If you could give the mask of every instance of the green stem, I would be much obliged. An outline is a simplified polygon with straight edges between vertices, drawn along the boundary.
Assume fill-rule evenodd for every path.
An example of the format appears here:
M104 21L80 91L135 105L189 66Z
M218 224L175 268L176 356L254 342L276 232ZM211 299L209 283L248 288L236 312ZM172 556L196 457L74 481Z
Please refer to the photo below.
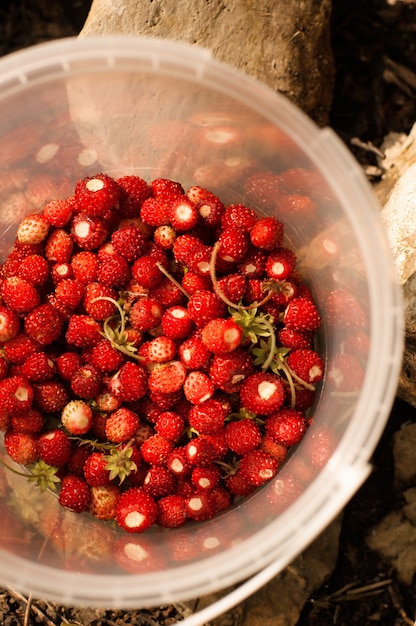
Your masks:
M190 295L176 279L169 273L159 261L158 262L157 260L156 265L161 272L163 274L184 294L187 299L189 299Z

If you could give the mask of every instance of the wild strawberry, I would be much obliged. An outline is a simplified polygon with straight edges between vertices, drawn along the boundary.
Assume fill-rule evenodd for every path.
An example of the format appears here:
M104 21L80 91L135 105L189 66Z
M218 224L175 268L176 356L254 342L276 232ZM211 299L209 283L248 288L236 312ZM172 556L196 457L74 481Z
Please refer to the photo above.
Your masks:
M0 354L0 380L6 377L7 374L9 370L9 365L4 356Z
M211 291L198 291L189 297L188 307L188 311L191 318L199 328L206 325L206 323L215 318L222 318L226 313L226 305L216 294Z
M162 411L157 418L155 424L155 432L162 436L163 438L173 442L177 442L183 434L185 426L185 421L180 415L173 411Z
M84 286L81 282L76 279L70 278L67 278L60 280L55 289L55 293L57 298L66 306L71 309L75 309L80 303L84 294Z
M143 490L148 493L153 497L158 499L159 498L174 494L176 490L177 480L175 476L165 467L157 465L152 465L147 472L143 482Z
M121 494L121 489L116 485L111 484L107 485L102 485L92 486L90 490L90 495L89 512L96 518L102 520L113 520L116 516L116 507Z
M269 277L275 280L284 280L289 276L295 267L297 260L295 253L291 249L284 247L278 247L268 256L266 264L266 272Z
M187 498L186 502L187 504L187 514L190 519L201 521L209 519L213 517L215 513L215 500L209 491L198 490Z
M237 227L230 227L232 228L227 228L222 231L218 239L219 248L218 249L218 258L231 263L240 263L243 259L248 249L249 243L248 235L244 231Z
M284 230L282 223L274 217L261 217L255 223L250 232L250 242L256 247L270 252L282 245Z
M91 498L90 489L86 482L81 477L74 474L67 474L62 478L59 496L59 503L64 507L77 513L80 513L88 510Z
M227 393L234 393L238 391L244 379L253 372L253 362L249 353L240 347L227 354L214 355L209 368L209 375L214 385L218 388Z
M102 378L101 374L97 368L90 364L84 364L74 374L70 382L72 392L78 397L84 399L92 399L99 393L101 386Z
M55 286L62 280L70 279L74 279L71 263L54 263L51 268L50 275Z
M179 478L183 479L191 473L192 467L187 457L186 451L186 447L179 446L173 448L166 458L166 466L173 474Z
M1 284L0 293L7 306L13 311L19 314L27 313L40 304L40 297L36 288L29 282L17 276L12 276L10 277L6 277Z
M251 202L255 202L260 208L275 208L278 200L282 192L282 185L280 176L271 172L256 172L248 177L245 183L245 190L248 197Z
M166 528L177 528L183 526L187 519L187 512L186 501L184 497L177 494L168 495L159 499L157 503L158 510L157 517L157 524Z
M133 533L138 532L142 532L153 525L157 521L158 509L157 504L154 498L148 494L140 487L132 487L121 494L116 506L116 519L119 526L128 532Z
M292 349L305 348L311 348L312 338L312 333L307 331L304 332L286 327L284 327L278 331L278 338L282 346L284 346Z
M29 337L25 331L20 331L17 335L6 342L3 347L4 355L7 361L14 364L23 364L26 359L32 354L42 349L42 347L36 340L31 337Z
M194 204L198 212L202 223L211 228L218 228L221 224L221 219L225 209L224 205L218 197L211 192L199 186L196 185L189 188L186 194L188 197Z
M143 367L140 364L127 361L120 368L112 377L109 382L108 385L109 390L117 397L123 401L128 402L133 402L142 398L147 393L147 373Z
M174 341L170 338L164 335L160 335L146 343L146 358L152 363L165 363L172 360L176 354L177 347Z
M19 318L16 313L5 306L0 305L0 342L3 343L8 341L12 339L16 336L19 331L20 327L20 323Z
M275 459L280 466L287 457L288 449L285 445L281 444L275 442L270 435L264 434L261 440L260 449L267 453Z
M250 483L256 487L269 481L276 475L278 469L278 465L275 459L265 452L261 450L256 449L244 455L240 461L239 470Z
M211 490L218 485L221 477L221 472L218 466L213 464L202 467L198 466L194 467L191 474L191 481L194 486L199 490Z
M346 353L338 353L333 356L328 364L328 369L327 376L328 380L331 384L331 387L340 392L354 392L361 388L365 375L364 369L358 358L354 355Z
M46 238L48 234L50 226L48 222L43 215L34 213L24 218L19 224L17 230L17 240L21 243L37 244L43 242Z
M222 229L234 228L238 228L242 230L246 233L249 233L257 220L257 217L253 209L251 209L241 204L232 204L227 206L221 220Z
M28 379L20 375L13 376L10 376L0 381L0 401L2 406L11 413L19 413L30 409L34 399L34 390Z
M211 262L212 257L213 249L210 245L205 245L198 248L190 258L187 265L189 270L199 276L206 279L206 280L210 280ZM217 259L216 268L218 271L218 267L221 260ZM225 261L221 262L225 264Z
M214 445L204 433L192 439L186 444L185 449L186 457L189 463L193 466L203 466L210 465L217 457L217 452Z
M150 372L148 380L148 386L150 391L166 394L174 393L182 389L186 375L186 369L182 362L177 360L175 360L162 364L158 366Z
M287 358L287 364L292 371L300 378L307 383L314 383L319 381L323 378L324 370L324 364L322 359L318 353L311 349L296 349L291 351Z
M138 258L143 253L144 247L144 237L140 230L132 225L115 230L111 235L111 242L115 252L126 259L129 263Z
M49 234L45 247L45 256L48 261L52 262L65 263L69 262L73 251L74 243L73 239L67 231L63 229L55 229Z
M51 466L60 467L65 466L70 457L71 451L71 442L67 434L62 430L55 428L56 429L49 430L43 433L38 437L37 446L39 457L46 463Z
M102 219L95 217L91 217L84 213L80 213L75 215L72 221L71 233L78 246L84 250L93 250L99 248L106 240L109 234L108 227Z
M86 481L90 487L106 485L110 484L110 472L107 468L108 461L104 452L98 451L92 451L85 461L83 468L83 474Z
M157 300L162 307L167 308L174 306L180 306L184 304L185 297L181 289L168 278L164 276L161 281L156 286L149 289L149 296Z
M228 447L234 452L240 455L243 455L259 447L262 435L260 427L251 419L244 419L230 422L225 426L225 437Z
M144 223L150 226L158 227L169 223L168 205L163 199L159 199L152 197L150 197L143 202L140 209L140 217Z
M79 348L85 348L96 345L102 340L101 327L97 321L88 315L79 314L70 316L65 337L68 343Z
M159 434L155 433L143 442L140 448L140 450L143 460L150 465L164 465L166 462L169 455L173 448L173 442L169 441Z
M126 216L133 216L139 214L142 203L152 194L152 190L145 180L136 175L127 175L116 179L116 181L120 190L119 201L119 208L121 213Z
M32 254L23 258L19 266L17 274L19 277L27 281L36 287L43 285L47 282L50 274L49 265L46 259L42 256L38 254Z
M267 253L264 251L254 247L255 246L250 246L244 258L238 267L240 273L248 278L260 278L263 276L265 269L267 257Z
M110 287L117 288L123 287L130 279L131 276L130 267L127 261L123 256L116 254L112 255L109 255L99 260L97 274L97 280L101 283Z
M94 399L94 402L96 406L98 411L107 412L114 411L120 407L122 403L120 399L110 392L106 390L104 390L97 395ZM93 427L94 425L94 418L93 420Z
M193 328L193 322L187 309L181 306L173 306L166 309L161 318L161 324L164 335L174 340L178 340L183 339L189 335Z
M85 284L96 281L98 268L98 258L96 253L91 251L85 250L77 253L73 255L70 261L74 277L82 283Z
M168 198L170 199L176 196L184 194L184 190L182 186L179 182L172 180L164 178L156 178L149 184L156 198Z
M152 403L158 405L160 411L168 410L176 407L177 403L183 398L182 389L177 390L179 391L171 392L162 392L153 390L149 390L148 396Z
M160 324L164 309L156 299L151 297L143 297L134 303L130 311L129 318L133 328L142 332L148 331L156 327Z
M97 282L90 282L85 287L82 304L87 314L96 321L102 321L116 313L117 292L111 287Z
M240 388L240 396L242 404L248 411L265 415L273 413L281 407L284 401L285 395L284 387L280 378L274 374L263 372L255 372L247 377L243 382Z
M203 249L204 245L202 241L197 237L190 234L186 233L178 236L175 241L172 249L174 258L176 262L184 265L188 266L190 261L198 251Z
M40 344L44 346L52 343L60 337L63 326L63 319L57 310L49 304L45 303L34 308L27 314L24 322L24 326L26 333Z
M104 373L111 373L120 368L124 361L124 356L119 350L115 349L107 339L103 339L96 345L89 349L88 354L88 358L84 356L88 362L101 372Z
M230 301L236 304L242 301L245 295L247 286L247 280L245 276L240 273L232 273L219 279L217 283L217 292L222 294Z
M189 271L185 273L182 279L181 284L183 288L190 295L194 294L196 291L201 290L208 291L211 286L210 279L206 276L201 276L193 271Z
M326 318L331 325L335 324L339 327L350 329L363 329L366 325L366 315L361 305L354 294L350 291L340 288L330 292L327 297L325 307Z
M294 194L282 195L279 199L278 206L279 216L281 216L283 220L298 221L304 221L310 223L318 216L318 208L316 202L313 201L310 196L297 193L292 193Z
M15 431L36 434L41 432L43 428L44 424L44 419L40 411L34 408L32 408L21 414L13 414L11 420L11 425Z
M10 458L17 463L23 465L29 465L35 462L38 458L38 453L36 439L35 435L31 433L18 432L13 429L6 430L4 437L4 443L5 449Z
M180 344L178 352L181 361L188 369L199 370L207 367L210 359L212 355L211 351L207 348L198 334L194 334Z
M44 217L50 225L59 228L64 227L71 219L75 207L73 198L71 197L61 200L52 200L46 203L43 209L43 215Z
M153 237L154 241L165 250L171 250L175 241L177 235L175 230L170 224L164 224L157 227L154 232Z
M265 423L265 432L271 437L273 441L282 445L289 447L298 443L302 440L307 428L307 423L303 414L296 410L285 406L266 418Z
M78 181L76 185L74 195L75 201L78 211L82 211L92 217L105 217L108 211L118 204L120 193L120 189L115 180L104 174L100 173L96 175L84 178Z
M57 372L60 377L65 381L70 381L72 378L76 370L83 364L83 360L80 354L76 352L71 351L67 351L62 353L56 358L55 363Z
M34 394L34 404L39 410L48 413L60 412L68 401L68 393L65 386L57 380L50 380L33 384Z
M86 433L91 429L93 421L93 413L91 408L87 403L82 400L70 400L63 408L61 414L61 421L66 430L72 435L78 436Z
M163 280L163 275L157 265L157 259L150 255L143 255L134 262L131 272L133 277L138 284L146 288L151 289L157 286Z
M192 229L198 223L199 214L195 205L187 196L178 195L169 206L168 213L169 220L174 229L180 232Z
M117 443L127 441L133 437L140 423L140 419L137 413L125 407L121 407L110 414L105 423L105 428L106 438L110 441Z
M48 355L47 353L39 351L41 352L36 352L28 357L24 362L22 366L22 373L29 381L36 382L47 380L53 377L56 371L55 363Z
M184 396L193 404L198 405L204 403L211 398L214 393L215 389L214 385L209 377L204 373L197 370L193 370L187 374L183 386Z
M201 337L203 343L209 350L215 354L225 354L231 352L241 345L243 337L243 329L235 322L233 317L229 317L227 318L219 318L211 320L203 327Z
M317 307L313 302L303 297L294 297L288 304L284 312L283 320L283 324L289 328L304 332L311 331L315 331L320 326L321 320Z

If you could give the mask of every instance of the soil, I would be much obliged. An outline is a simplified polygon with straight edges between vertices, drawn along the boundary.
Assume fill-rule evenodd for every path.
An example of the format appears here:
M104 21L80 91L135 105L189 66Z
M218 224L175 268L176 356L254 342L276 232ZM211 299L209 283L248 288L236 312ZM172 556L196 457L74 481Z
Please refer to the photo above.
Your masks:
M383 139L389 132L408 133L416 119L416 4L405 0L333 0L332 42L336 68L336 79L330 124L361 164L371 181L376 181L380 175L378 160ZM414 586L400 583L394 569L366 546L365 536L369 529L376 525L393 505L402 506L402 494L395 489L392 444L393 434L409 422L416 422L416 409L397 398L383 436L373 456L374 469L370 477L344 510L338 562L329 580L307 601L297 626L362 626L367 623L382 626L415 625L416 595ZM0 56L43 41L78 34L88 13L90 0L4 0L0 9ZM12 590L0 590L0 621L3 626L28 626L32 625L57 626L68 624L85 626L162 625L175 623L182 618L179 607L161 607L156 610L114 611L78 610L29 599Z

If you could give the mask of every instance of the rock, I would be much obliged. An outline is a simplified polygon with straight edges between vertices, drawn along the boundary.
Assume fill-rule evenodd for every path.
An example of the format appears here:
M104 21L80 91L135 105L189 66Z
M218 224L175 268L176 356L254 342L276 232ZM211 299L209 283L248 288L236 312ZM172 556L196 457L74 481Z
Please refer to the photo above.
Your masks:
M394 476L396 485L398 488L416 483L416 457L415 453L416 445L416 423L412 423L405 426L394 434L393 445L393 450L395 474Z
M327 123L332 97L334 70L329 31L331 0L304 0L299 3L289 3L285 0L268 0L258 3L253 0L178 0L172 3L161 0L150 2L136 2L132 0L93 0L90 12L79 36L121 34L130 34L178 40L209 49L217 60L228 63L254 77L287 96L320 124Z

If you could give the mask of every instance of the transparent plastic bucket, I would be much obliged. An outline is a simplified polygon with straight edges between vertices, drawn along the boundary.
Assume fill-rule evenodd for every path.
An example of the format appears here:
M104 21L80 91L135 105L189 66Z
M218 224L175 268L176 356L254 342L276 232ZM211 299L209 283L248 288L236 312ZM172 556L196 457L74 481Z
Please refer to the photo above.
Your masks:
M96 607L152 607L195 598L242 583L215 606L184 621L190 624L201 623L243 599L289 564L336 516L371 472L370 458L385 425L395 394L402 353L402 314L400 292L395 279L394 267L374 196L357 163L329 128L320 129L285 98L240 72L214 60L208 51L169 41L130 37L63 39L9 55L0 61L0 260L5 258L15 237L17 224L24 214L41 207L46 198L70 195L78 178L103 171L115 176L134 173L148 180L162 176L180 181L184 187L196 184L207 187L225 202L245 203L261 213L278 216L285 224L287 241L298 252L299 268L312 290L323 319L318 345L329 371L337 354L351 351L357 354L366 374L360 388L338 393L327 376L312 412L313 422L300 446L282 466L276 478L246 500L209 521L168 530L156 527L141 535L126 534L87 515L64 511L54 496L7 472L1 479L0 583L58 603ZM295 212L282 215L277 196L261 187L248 189L245 183L253 172L284 176L287 194L308 195L316 205L316 215L309 221ZM364 316L359 325L351 309L335 319L326 315L328 293L341 289L355 295ZM216 141L215 131L225 127L236 132L237 141Z

